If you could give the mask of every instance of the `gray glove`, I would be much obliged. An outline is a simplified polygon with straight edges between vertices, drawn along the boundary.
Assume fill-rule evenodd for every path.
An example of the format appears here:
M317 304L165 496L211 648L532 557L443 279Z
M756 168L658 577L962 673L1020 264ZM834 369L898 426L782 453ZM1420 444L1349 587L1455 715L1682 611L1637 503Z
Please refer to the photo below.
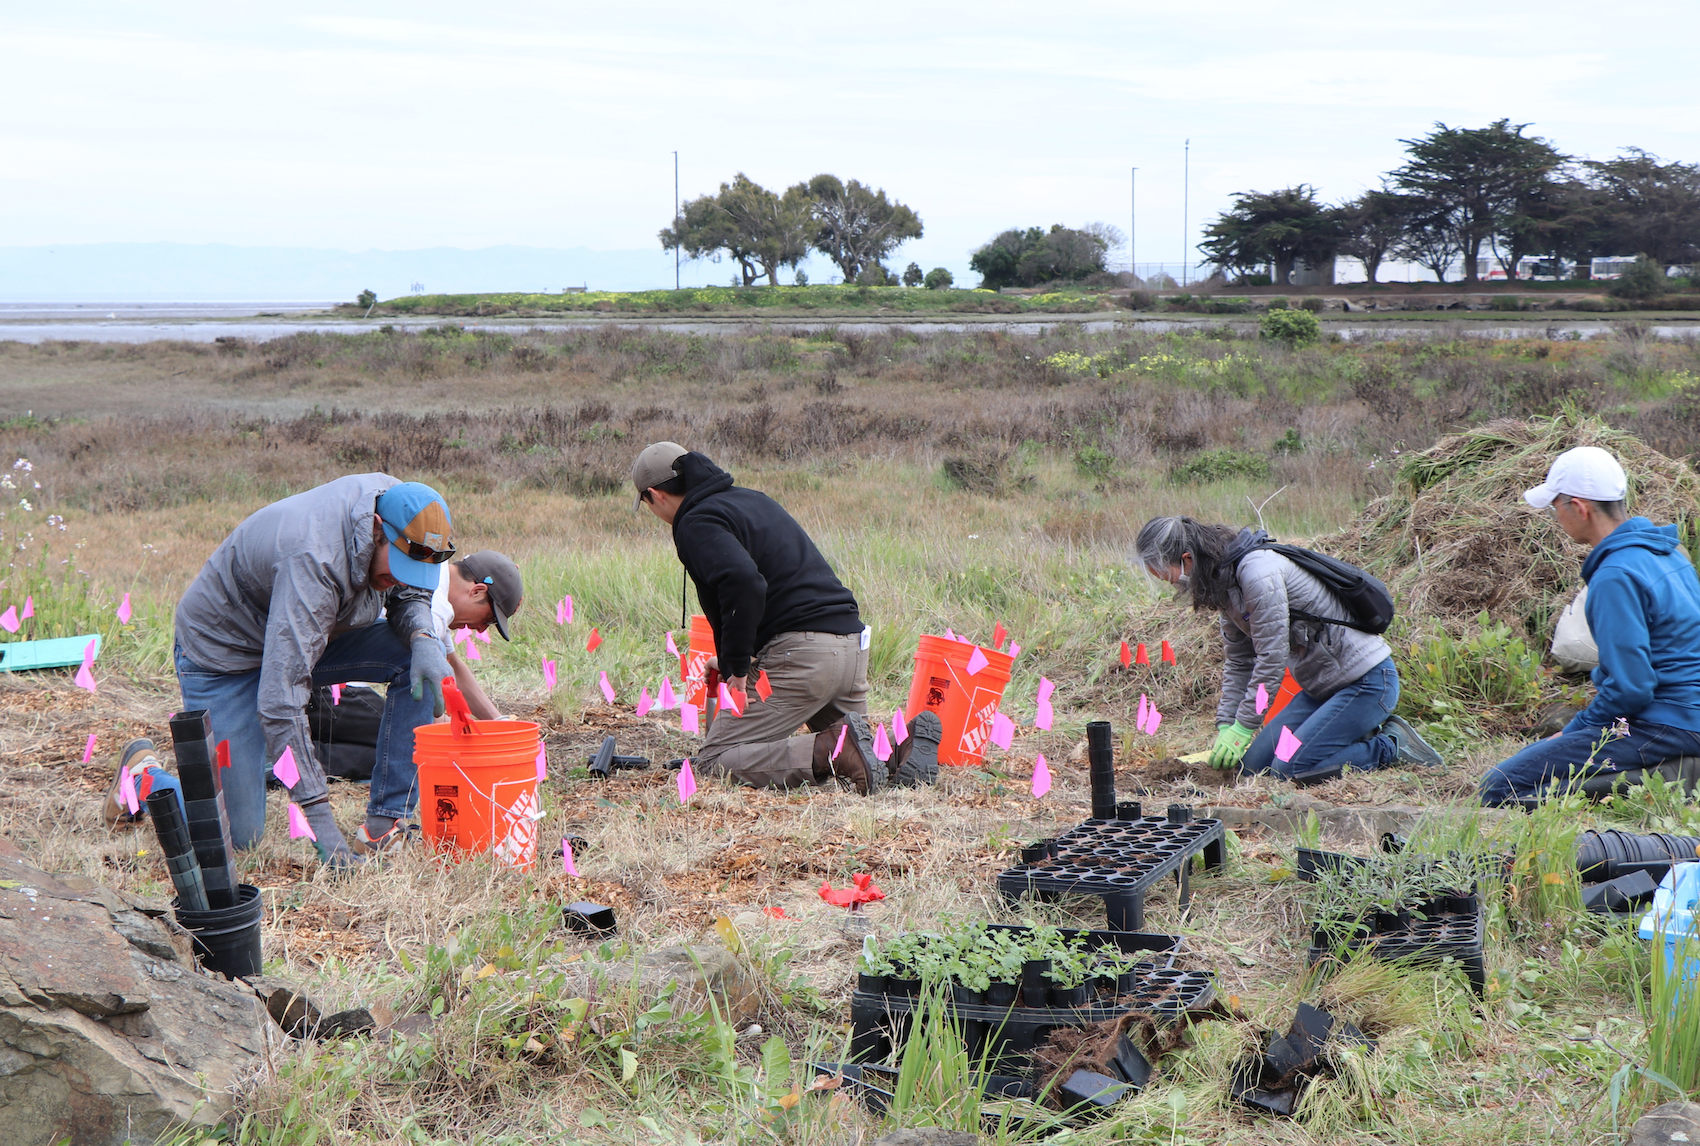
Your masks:
M333 869L344 870L358 866L364 861L350 849L334 818L328 797L299 806L315 836L314 845L321 861Z
M442 643L433 636L420 632L411 637L411 662L410 673L411 695L416 701L423 699L427 687L432 695L434 716L441 717L446 709L441 681L452 674Z

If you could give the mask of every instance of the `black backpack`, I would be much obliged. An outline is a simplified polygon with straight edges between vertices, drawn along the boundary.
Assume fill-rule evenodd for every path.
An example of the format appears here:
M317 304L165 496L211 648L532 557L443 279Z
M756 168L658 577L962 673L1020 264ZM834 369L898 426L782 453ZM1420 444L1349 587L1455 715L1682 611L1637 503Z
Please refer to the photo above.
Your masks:
M1318 579L1343 606L1351 619L1341 620L1321 617L1295 610L1290 611L1291 616L1318 623L1339 625L1372 634L1384 634L1394 617L1395 608L1390 592L1382 581L1357 566L1331 556L1300 547L1263 540L1248 550L1264 549L1278 553Z

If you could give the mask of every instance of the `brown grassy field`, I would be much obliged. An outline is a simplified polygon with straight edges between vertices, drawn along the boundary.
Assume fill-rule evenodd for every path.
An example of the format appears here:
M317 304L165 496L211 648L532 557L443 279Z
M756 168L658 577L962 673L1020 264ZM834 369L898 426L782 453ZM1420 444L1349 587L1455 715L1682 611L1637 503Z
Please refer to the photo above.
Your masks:
M1168 511L1242 524L1258 502L1272 531L1299 540L1331 533L1393 487L1398 459L1450 430L1501 415L1591 411L1677 458L1695 449L1697 348L1630 333L1610 341L1481 343L1444 330L1428 338L1289 348L1212 335L780 335L755 327L721 338L605 330L569 334L297 336L266 344L0 345L0 453L30 459L42 489L0 521L13 555L0 606L33 590L48 623L109 634L95 696L58 679L0 679L0 830L51 869L80 871L148 895L170 887L145 834L105 832L94 817L114 749L132 734L162 735L176 697L166 672L171 603L227 529L258 505L339 474L379 468L444 490L464 548L500 548L522 561L530 598L511 646L492 645L479 670L502 705L543 722L552 761L543 838L584 837L577 881L546 862L531 876L416 853L345 883L327 879L276 821L245 869L267 891L266 959L333 1006L360 1000L407 1011L445 1005L432 1035L407 1053L364 1043L292 1048L237 1102L246 1142L859 1142L881 1124L854 1104L823 1096L775 1108L758 1051L769 1034L785 1036L793 1061L838 1055L858 938L814 891L868 870L889 895L871 914L882 937L969 916L1097 921L1096 901L1008 910L991 888L1014 848L1086 818L1083 724L1102 717L1127 733L1141 692L1164 707L1162 735L1123 737L1118 782L1153 806L1427 808L1462 817L1480 771L1512 746L1503 719L1450 740L1447 767L1359 775L1304 794L1266 779L1230 786L1163 761L1208 744L1220 653L1211 621L1182 611L1127 565L1129 541L1146 517ZM1632 1045L1639 1030L1618 940L1572 912L1532 928L1514 910L1495 913L1488 998L1473 1004L1453 976L1361 966L1326 982L1305 977L1301 900L1285 877L1292 835L1251 828L1234 841L1226 871L1197 879L1189 911L1155 893L1149 926L1186 936L1188 965L1214 969L1245 1020L1202 1024L1149 1092L1077 1139L1185 1142L1582 1142L1611 1140L1606 1081L1619 1062L1576 1030ZM675 722L634 716L630 702L664 671L663 632L678 628L679 570L660 524L632 512L623 476L636 449L665 437L702 449L799 516L855 591L874 630L873 709L888 714L906 695L915 637L948 627L986 639L998 620L1026 647L1005 707L1022 726L1013 748L928 790L861 799L837 792L755 793L712 785L682 808L662 770L591 782L581 763L604 734L660 761L690 751ZM613 904L630 949L727 941L714 922L728 920L763 991L760 1038L717 1033L684 1013L632 1043L641 1008L609 991L592 999L604 1017L575 1042L537 994L540 970L594 957L596 948L549 927L564 897ZM1299 998L1329 1000L1383 1040L1368 1078L1336 1088L1307 1124L1247 1120L1224 1096L1227 1060ZM1167 640L1181 656L1174 670L1122 672L1118 642ZM1589 813L1674 831L1693 810L1658 804ZM1055 731L1030 726L1039 675L1057 682ZM1036 803L1026 782L1036 753L1052 761L1058 788ZM560 660L564 685L546 697L536 667L543 656ZM580 617L558 628L549 605L570 591ZM121 630L109 610L128 590L139 618ZM338 787L340 817L353 824L364 793ZM1411 617L1398 632L1401 658L1431 618ZM593 683L606 670L622 700L605 706ZM1510 840L1526 828L1489 816L1485 829ZM90 731L102 749L91 766L78 762ZM623 1079L620 1050L637 1047L636 1074ZM583 648L591 623L608 639L594 655Z

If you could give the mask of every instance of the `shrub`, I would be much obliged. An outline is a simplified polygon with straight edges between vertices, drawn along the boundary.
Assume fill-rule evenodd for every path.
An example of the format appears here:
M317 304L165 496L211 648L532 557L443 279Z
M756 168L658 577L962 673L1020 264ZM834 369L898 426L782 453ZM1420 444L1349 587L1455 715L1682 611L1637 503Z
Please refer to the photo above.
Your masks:
M1292 347L1312 344L1320 338L1320 324L1315 314L1305 310L1280 310L1272 309L1263 315L1260 321L1260 337L1266 340L1282 342Z
M1080 475L1101 484L1105 482L1113 475L1115 468L1115 457L1095 445L1084 445L1075 452L1074 459L1075 468Z
M911 262L905 269L902 275L902 285L911 288L922 285L924 278L923 273L917 263Z
M1227 447L1201 453L1172 470L1173 479L1178 483L1199 484L1236 478L1262 479L1269 476L1270 466L1268 460L1257 455Z
M942 466L944 479L950 487L994 497L1030 488L1036 483L1033 476L1025 472L1025 462L1016 450L988 450L976 456L952 456L945 459Z
M1276 440L1271 446L1271 453L1281 456L1290 456L1299 454L1304 452L1305 444L1297 428L1289 428L1282 437Z
M954 283L953 276L949 270L943 267L935 267L924 275L923 283L926 289L931 290L949 289Z
M1272 285L1272 277L1267 273L1260 272L1241 276L1237 281L1238 285L1249 287L1264 287Z
M376 293L369 289L365 289L357 297L357 305L363 308L369 309L375 305L378 300Z
M1623 299L1608 297L1585 297L1578 300L1571 305L1570 309L1585 312L1617 312L1630 309L1630 304Z
M1512 731L1526 721L1528 711L1539 701L1542 676L1540 651L1534 650L1504 622L1492 622L1485 611L1476 620L1476 631L1461 637L1442 630L1413 640L1399 670L1402 684L1401 710L1419 719L1436 723L1460 733L1470 732L1472 724L1500 733Z
M794 285L801 287L809 285L809 279L805 270L800 267L794 272Z
M1321 313L1325 304L1323 298L1313 296L1302 299L1299 305L1304 310L1313 313Z
M1267 304L1266 309L1271 311L1288 309L1290 304L1289 299L1285 297L1270 298Z
M1629 299L1648 299L1663 293L1668 289L1669 281L1661 265L1645 255L1640 255L1607 290L1613 297Z
M1147 289L1134 289L1129 291L1127 295L1118 300L1123 307L1132 310L1139 310L1148 309L1153 306L1156 299L1155 292Z
M1490 303L1490 309L1499 312L1519 311L1523 309L1522 300L1515 296L1501 295L1493 298Z

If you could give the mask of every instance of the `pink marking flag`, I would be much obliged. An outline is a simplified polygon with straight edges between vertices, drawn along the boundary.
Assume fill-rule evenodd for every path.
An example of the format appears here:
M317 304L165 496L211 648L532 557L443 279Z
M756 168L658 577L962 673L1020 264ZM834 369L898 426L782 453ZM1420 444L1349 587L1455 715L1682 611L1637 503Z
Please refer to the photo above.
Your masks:
M116 614L121 623L126 625L130 623L133 614L130 595L127 591L123 596L122 600L117 609Z
M134 778L128 768L121 769L119 789L119 799L133 816L139 811L140 803L135 784Z
M556 612L556 620L558 625L565 624L565 601L557 601Z
M947 627L946 632L947 639L954 641L958 639L951 628Z
M298 783L300 776L297 763L293 755L292 747L286 746L272 769L273 773L286 788L291 789Z
M316 835L301 809L297 804L290 802L288 806L289 832L290 838L306 838L316 843Z
M1151 705L1146 730L1148 735L1155 735L1157 732L1163 717L1154 702Z
M1265 684L1259 683L1257 689L1255 701L1255 711L1259 714L1265 712L1269 705L1269 696L1267 688Z
M1147 696L1142 693L1140 697L1136 720L1136 727L1139 731L1145 732L1149 717L1149 702Z
M564 874L575 878L579 876L575 866L573 853L569 837L563 837L561 846L563 867Z
M1013 659L1019 656L1021 649L1020 645L1012 640L1008 650L1008 655Z
M574 608L572 596L569 594L564 597L561 603L562 619L562 623L567 624L572 623L574 615Z
M544 745L540 744L535 760L536 774L536 781L543 782L547 777L547 770L546 749Z
M995 624L993 636L993 647L1000 650L1008 634L1007 630L1001 621Z
M1036 728L1043 730L1051 730L1053 721L1053 710L1049 699L1055 689L1054 683L1042 676L1038 688L1036 702L1037 713L1034 722Z
M1011 746L1016 727L1013 721L1002 712L998 712L994 716L990 738L991 742L1007 751Z
M1035 798L1041 798L1052 788L1052 777L1044 757L1041 753L1036 758L1034 763L1032 781L1032 793Z
M966 666L967 672L971 675L976 675L990 663L980 648L975 645Z
M1275 752L1275 756L1284 763L1289 762L1302 745L1302 741L1294 735L1288 727L1283 724Z
M670 682L670 677L664 675L660 690L659 706L664 710L669 710L677 706L678 701Z
M20 622L16 606L8 606L4 613L0 615L0 628L4 628L8 633L16 633L20 627Z
M476 646L475 642L469 638L466 642L466 658L470 661L479 661L483 659Z
M666 635L666 649L668 653L676 657L680 655L672 631L668 631Z
M76 685L83 688L92 693L96 691L96 683L91 672L96 650L96 641L92 639L86 646L82 664L75 678Z
M556 662L545 658L542 662L542 670L546 691L553 691L557 684Z
M28 595L21 615L21 619L28 619L34 616L33 595Z
M85 764L91 762L97 738L96 734L92 733L88 736L82 761Z
M685 701L681 706L681 727L683 732L695 734L700 733L700 726L697 706Z
M905 719L902 710L898 709L892 713L891 724L895 743L900 745L909 737Z
M841 725L841 731L834 748L828 760L836 760L843 750L849 725L846 722Z
M490 643L491 638L489 636L487 631L483 630L476 630L476 636L479 641L486 644Z
M725 683L721 682L718 687L718 694L717 698L723 712L730 711L736 716L743 716L743 710L736 694L732 693Z
M331 688L333 700L333 706L340 704L340 699L342 692L342 684L333 684Z
M878 724L876 728L874 743L874 753L881 762L890 760L893 750L883 724Z
M696 794L698 787L690 759L686 758L682 764L677 777L677 786L681 805L685 804Z
M641 688L640 697L636 710L636 715L641 718L649 713L654 706L654 702L651 697L646 686Z
M616 694L608 678L606 670L604 670L600 673L599 680L599 687L607 703L611 705L615 703L616 698Z

